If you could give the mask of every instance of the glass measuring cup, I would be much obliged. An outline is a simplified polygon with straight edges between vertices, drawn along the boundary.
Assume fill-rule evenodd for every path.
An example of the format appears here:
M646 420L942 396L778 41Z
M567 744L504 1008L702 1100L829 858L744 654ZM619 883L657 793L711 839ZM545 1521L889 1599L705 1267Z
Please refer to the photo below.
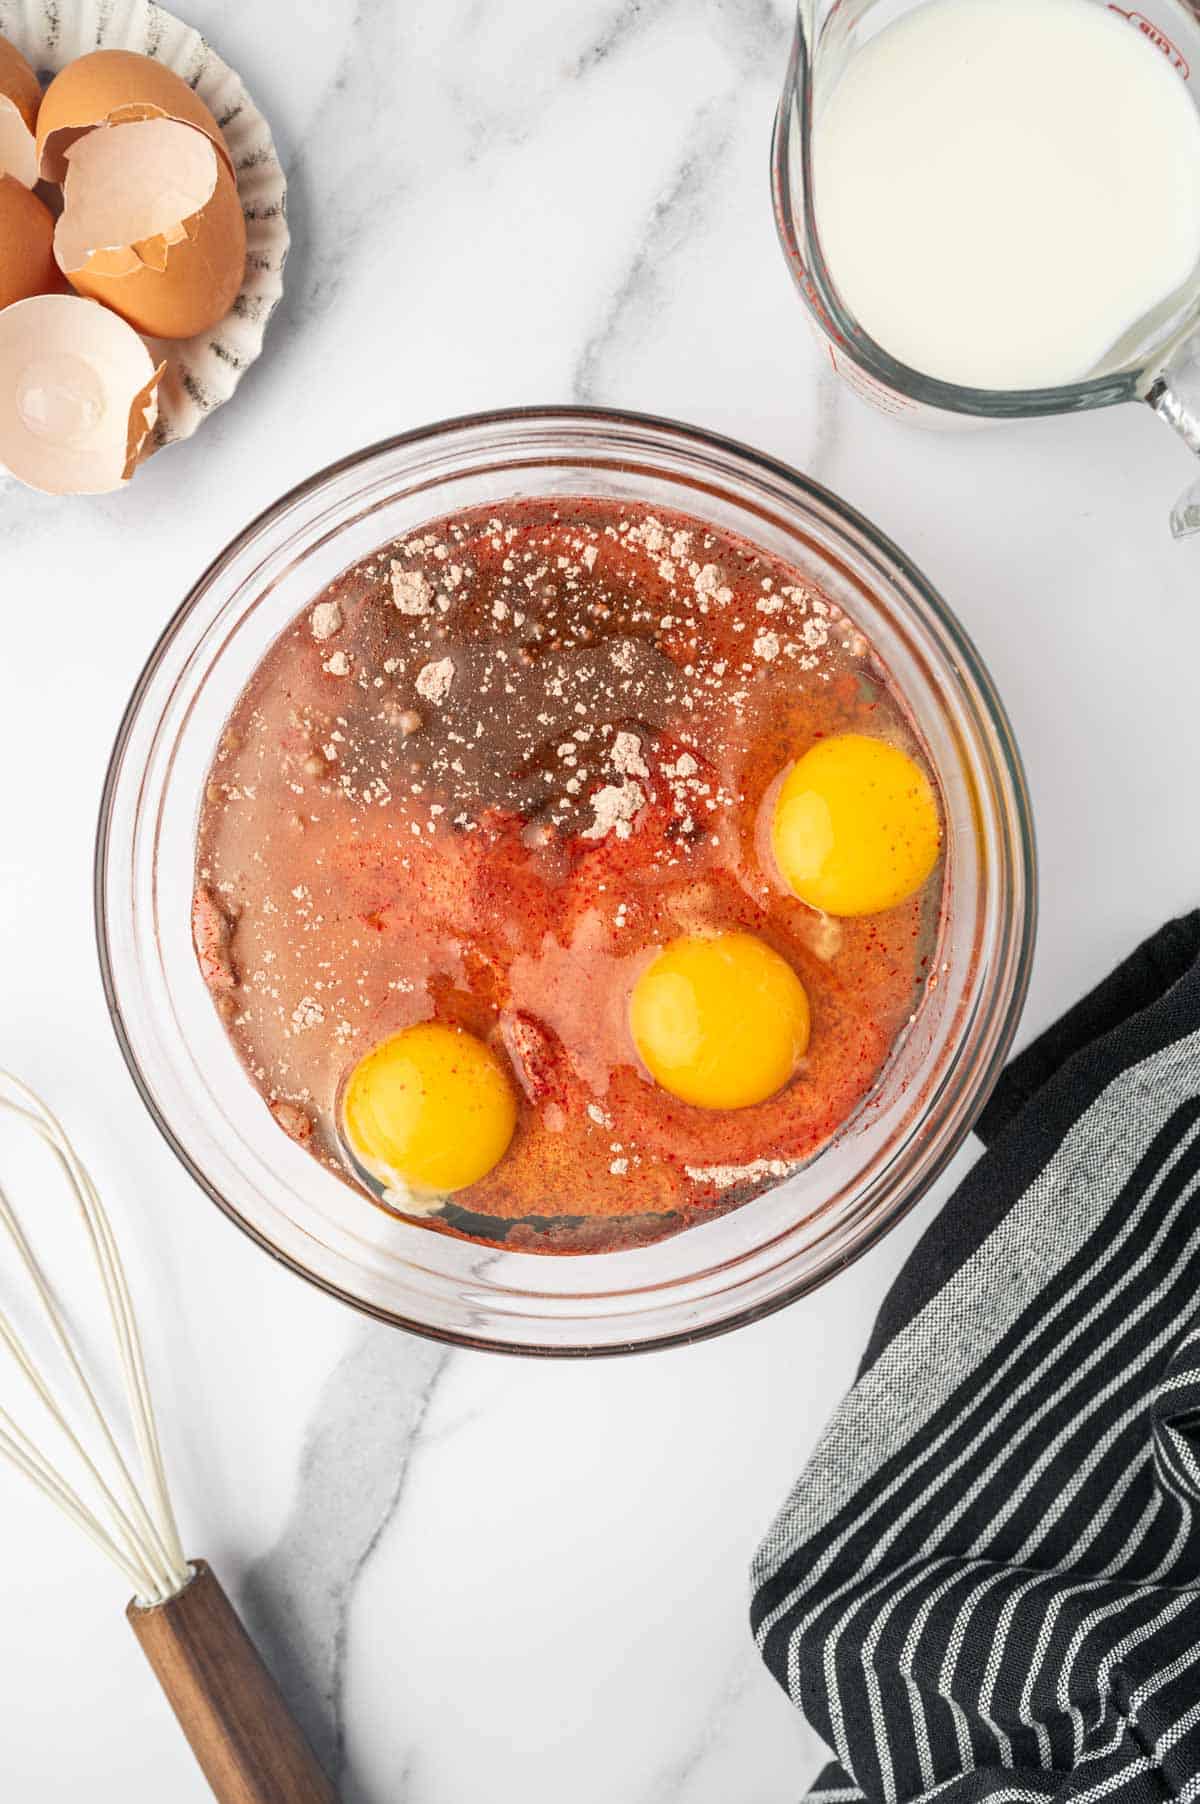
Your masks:
M795 31L773 137L772 182L776 224L788 265L834 368L856 393L890 416L927 426L985 423L1077 411L1134 400L1150 405L1200 457L1200 266L1184 289L1142 319L1086 379L1051 387L1003 390L968 387L930 376L895 359L864 330L840 298L823 257L814 206L813 121L850 60L875 34L924 0L799 0ZM1166 56L1200 110L1200 22L1180 0L1144 0L1141 12L1093 0L1118 16ZM1176 537L1200 531L1200 477L1175 504L1170 522Z

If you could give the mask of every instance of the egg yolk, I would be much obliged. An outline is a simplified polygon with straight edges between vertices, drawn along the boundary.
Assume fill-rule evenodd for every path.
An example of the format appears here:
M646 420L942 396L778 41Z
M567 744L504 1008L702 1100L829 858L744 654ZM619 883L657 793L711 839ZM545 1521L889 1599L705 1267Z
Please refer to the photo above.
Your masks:
M849 732L817 742L789 771L778 794L772 828L772 849L781 874L797 898L835 916L856 916L887 910L917 891L926 881L939 857L940 820L932 784L918 765L901 750L882 740Z
M633 1040L644 1066L662 1087L685 1102L709 1109L737 1109L767 1100L790 1080L809 1043L810 1013L806 992L790 965L762 941L747 933L728 932L710 937L687 935L668 944L638 978L631 997L628 1017Z
M347 1080L342 1103L343 1129L350 1148L374 1174L423 1195L449 1194L469 1186L485 1176L506 1153L517 1121L515 1094L500 1060L482 1041L461 1029L427 1022L400 1032L377 1046L360 1061Z

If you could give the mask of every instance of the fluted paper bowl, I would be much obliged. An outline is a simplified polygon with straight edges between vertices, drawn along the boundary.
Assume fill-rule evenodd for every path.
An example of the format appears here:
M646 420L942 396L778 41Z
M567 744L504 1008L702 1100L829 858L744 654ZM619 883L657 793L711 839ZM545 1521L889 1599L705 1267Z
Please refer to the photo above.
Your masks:
M192 435L206 417L231 397L245 372L260 356L268 323L282 295L284 266L290 241L286 218L286 181L268 125L239 78L195 30L150 0L0 0L0 34L14 44L43 78L51 78L77 58L97 49L124 49L152 56L183 78L208 106L221 128L231 156L247 228L247 260L243 285L229 315L216 327L188 341L148 341L157 359L166 361L151 452Z

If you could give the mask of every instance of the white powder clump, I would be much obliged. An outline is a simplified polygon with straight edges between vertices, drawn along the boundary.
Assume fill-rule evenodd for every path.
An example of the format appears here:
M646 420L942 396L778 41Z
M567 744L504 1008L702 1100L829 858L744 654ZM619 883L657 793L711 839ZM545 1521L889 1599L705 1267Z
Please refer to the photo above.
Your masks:
M694 587L697 597L704 601L715 599L722 607L732 601L732 590L721 582L721 570L716 564L708 563L701 567L694 577Z
M615 738L612 753L612 763L618 774L628 777L648 778L650 774L641 753L641 743L637 734L627 731L619 731Z
M722 1165L703 1167L684 1167L687 1177L696 1182L711 1183L723 1190L738 1184L743 1184L765 1178L783 1180L795 1169L794 1165L784 1160L764 1158L752 1161L742 1166Z
M312 1029L323 1024L325 1018L323 1006L310 996L305 995L291 1015L293 1028L297 1033Z
M328 673L335 676L347 676L350 671L350 665L347 655L344 651L338 650L323 662L323 669Z
M434 591L429 581L421 571L406 571L394 560L389 568L393 601L400 613L411 616L421 616L430 612Z
M753 649L756 655L766 661L771 661L779 655L780 649L780 643L779 636L773 631L761 631L756 637L753 643Z
M440 704L448 696L454 679L455 669L452 658L447 657L427 664L419 672L416 681L416 687L419 694L433 704Z
M669 541L661 522L653 516L648 516L645 522L630 531L630 538L639 540L649 553L656 555L665 552Z
M314 608L310 617L310 628L314 639L318 641L326 641L342 628L343 619L339 605L336 601L319 602Z
M584 839L598 840L604 838L611 830L619 840L631 836L633 822L645 803L646 796L640 785L629 777L619 785L606 785L599 789L592 798L594 817L592 823L582 834Z

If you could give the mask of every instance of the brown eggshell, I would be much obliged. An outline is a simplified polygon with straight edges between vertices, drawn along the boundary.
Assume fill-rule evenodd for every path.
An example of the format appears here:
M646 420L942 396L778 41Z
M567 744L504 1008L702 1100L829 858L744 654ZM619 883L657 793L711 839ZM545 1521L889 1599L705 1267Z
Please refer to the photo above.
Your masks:
M0 466L29 486L53 494L112 492L129 480L157 417L157 390L165 366L156 367L146 345L131 328L107 310L74 295L36 296L0 310Z
M56 229L55 250L59 265L69 276L86 267L91 274L122 275L135 272L143 263L164 270L169 247L186 237L184 222L198 216L211 203L223 165L209 137L190 125L160 117L93 128L67 149L62 213Z
M130 480L142 456L158 414L158 391L167 366L164 362L157 365L147 382L134 398L130 407L123 478L126 482Z
M0 309L32 296L62 292L64 285L53 254L54 219L35 194L11 176L0 176Z
M196 127L212 140L232 176L232 165L226 144L213 114L184 80L156 59L125 50L97 50L74 61L57 75L42 98L37 117L37 147L42 178L61 184L65 174L65 152L73 141L97 125L164 116Z
M34 71L21 53L7 40L0 36L0 94L13 102L30 132L35 131L42 96L40 84Z
M12 176L28 189L32 189L39 178L35 136L36 119L41 97L40 85L31 67L12 45L0 37L0 175Z
M69 274L71 285L80 294L101 302L146 336L163 339L188 339L213 327L228 314L243 282L246 254L245 222L235 183L226 163L218 160L218 180L211 199L200 213L184 223L185 235L165 249L165 267L141 263L129 273L103 273L114 265L93 257L86 268Z

